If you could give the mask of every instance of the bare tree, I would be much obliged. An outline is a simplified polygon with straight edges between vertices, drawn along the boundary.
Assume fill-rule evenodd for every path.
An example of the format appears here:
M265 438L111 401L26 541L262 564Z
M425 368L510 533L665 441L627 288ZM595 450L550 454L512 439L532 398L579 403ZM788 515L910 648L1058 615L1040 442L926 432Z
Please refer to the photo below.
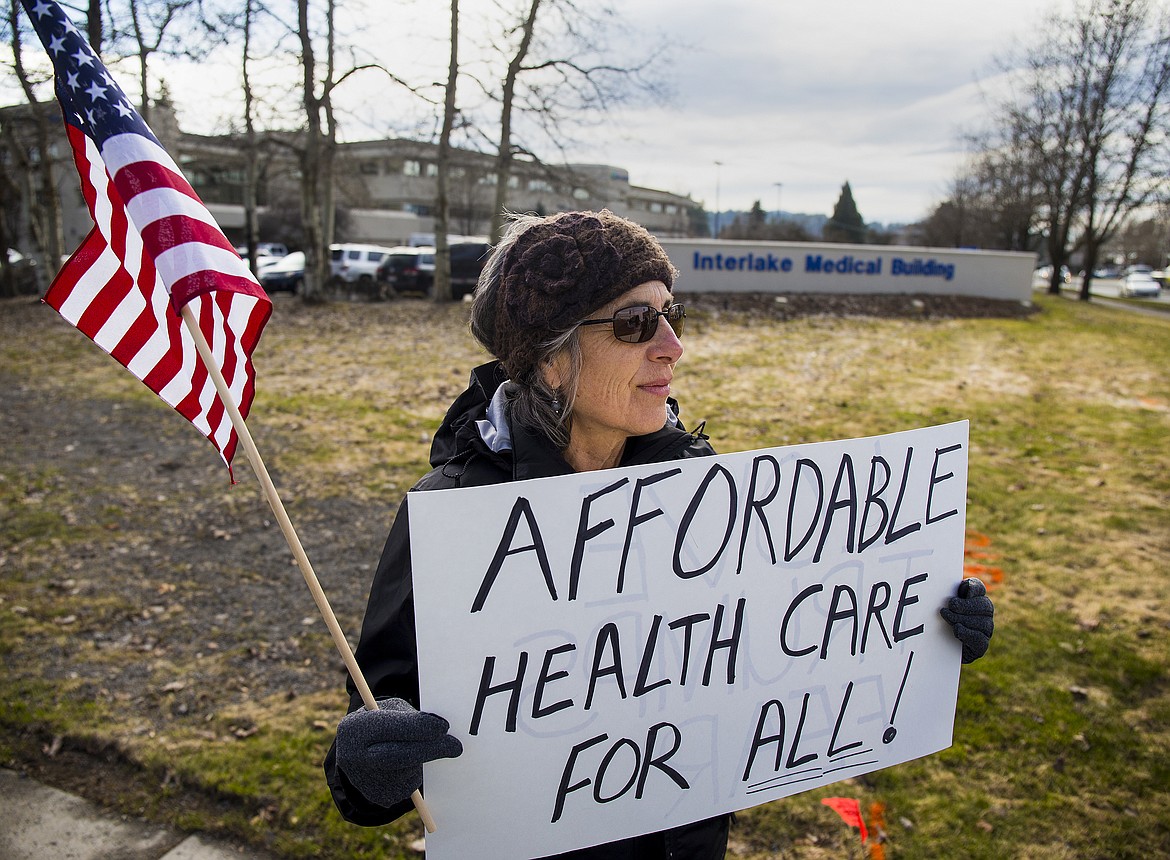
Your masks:
M514 152L512 141L512 118L516 87L532 42L537 14L543 0L530 0L527 13L519 26L519 42L509 62L500 95L500 119L496 161L495 196L491 226L491 243L497 243L502 233L503 221L506 211L506 199Z
M1170 79L1170 34L1164 17L1153 22L1148 0L1087 0L1069 16L1054 14L1042 31L1048 35L1023 55L1018 78L1020 90L1001 105L996 118L1006 150L1031 177L1037 197L1037 208L1053 273L1048 292L1060 293L1062 268L1076 250L1084 250L1086 276L1082 283L1080 298L1089 299L1092 274L1102 244L1117 230L1128 214L1156 197L1166 184L1164 132Z
M367 70L378 70L394 83L417 95L417 91L377 62L347 64L344 71L338 70L337 57L341 50L337 40L336 17L336 0L325 0L323 21L311 21L312 0L297 0L297 23L295 32L300 46L302 105L304 123L297 152L300 174L303 243L306 260L303 298L309 302L322 301L329 270L329 249L335 229L335 163L338 135L338 123L334 105L334 94L350 77ZM323 69L319 64L315 42L322 37L324 46Z
M61 202L54 175L53 155L56 141L60 139L60 114L55 104L39 101L36 92L36 84L23 62L23 27L18 0L9 0L6 18L12 52L12 69L28 104L28 111L13 117L14 121L6 123L2 131L9 158L16 167L21 183L20 191L27 207L30 231L42 262L40 269L45 280L40 286L44 289L59 269L64 252ZM0 251L6 252L7 244Z
M326 198L324 187L332 184L332 160L325 152L331 148L327 130L333 128L332 122L323 127L322 116L332 106L329 96L332 85L333 12L334 0L328 0L326 23L328 52L325 80L318 93L317 63L309 17L309 0L297 0L298 18L298 35L301 47L302 99L305 121L305 137L300 153L301 187L301 210L306 260L303 298L310 302L322 300L329 266L327 223L322 214Z
M1117 259L1130 263L1141 263L1150 265L1154 269L1164 269L1170 262L1170 211L1164 204L1154 208L1152 217L1128 219L1107 244L1107 262L1113 262Z
M445 95L443 122L439 140L437 158L437 212L435 226L436 265L432 289L432 298L436 301L450 301L452 294L450 271L450 257L448 243L449 221L449 198L448 191L450 168L450 141L456 113L456 89L458 73L458 37L459 25L458 0L451 0L450 25L450 55Z
M103 25L102 4L101 0L88 0L86 7L86 31L88 40L95 53L100 55L103 42Z
M609 3L582 3L575 0L524 0L512 26L506 30L507 45L496 45L496 55L509 58L505 74L498 86L479 83L499 106L498 136L496 141L495 200L492 222L492 241L499 241L513 166L517 155L538 162L537 149L550 148L562 153L571 141L571 126L603 113L639 93L658 99L663 96L663 87L649 72L661 68L665 44L647 44L640 61L631 65L610 60L617 52L609 48L605 36L622 24L619 15ZM540 147L517 132L517 118L521 116L548 147Z
M948 247L977 247L1014 251L1034 251L1038 238L1036 228L1039 216L1039 192L1034 171L1018 141L1011 137L1012 128L999 127L985 134L971 138L975 154L956 174L946 198L921 225L922 239L926 244Z
M1146 3L1113 0L1101 4L1100 14L1082 20L1076 35L1087 54L1096 56L1098 61L1081 69L1083 85L1089 95L1078 131L1079 145L1086 161L1082 240L1085 272L1079 298L1089 300L1092 277L1102 244L1115 233L1129 213L1142 207L1167 186L1165 163L1157 163L1164 141L1170 84L1170 27L1165 16L1152 28Z
M132 43L134 56L137 62L140 93L139 113L147 123L151 123L151 106L149 72L149 63L153 55L164 51L164 45L173 34L172 26L181 21L185 13L198 8L199 0L128 0L126 14L128 18L128 32L122 34L118 18L110 15L113 40L115 44L125 39ZM205 43L198 39L179 39L166 53L185 53L196 57Z
M257 10L256 0L245 0L242 25L243 37L241 60L241 82L244 101L244 136L245 178L243 190L243 202L247 261L252 272L257 274L257 245L259 238L258 186L259 182L259 144L255 124L255 96L251 76L252 41Z

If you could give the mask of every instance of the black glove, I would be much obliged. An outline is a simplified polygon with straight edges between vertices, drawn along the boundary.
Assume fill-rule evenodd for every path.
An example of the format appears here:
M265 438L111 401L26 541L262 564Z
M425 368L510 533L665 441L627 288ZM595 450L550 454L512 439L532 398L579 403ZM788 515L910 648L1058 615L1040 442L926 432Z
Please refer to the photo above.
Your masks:
M953 626L954 634L962 643L962 664L968 664L983 656L987 650L994 631L994 607L991 600L986 595L986 589L983 582L976 578L967 578L960 583L956 596L948 599L945 607L939 611L945 621Z
M369 801L387 808L408 798L423 782L423 762L459 756L463 750L461 742L449 734L449 722L434 714L417 710L401 698L379 699L379 711L363 709L352 712L342 719L338 726L335 745L338 768L355 788Z

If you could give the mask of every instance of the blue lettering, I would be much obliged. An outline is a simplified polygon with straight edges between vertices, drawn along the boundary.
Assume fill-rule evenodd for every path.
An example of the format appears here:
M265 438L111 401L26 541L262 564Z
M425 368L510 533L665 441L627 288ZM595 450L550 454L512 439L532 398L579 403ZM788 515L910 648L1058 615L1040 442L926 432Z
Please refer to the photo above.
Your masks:
M934 259L925 259L918 258L911 260L896 258L893 261L891 273L896 276L938 277L950 282L956 273L954 264L940 262Z
M837 260L825 259L822 255L806 255L805 272L817 272L859 275L879 275L882 271L882 258L871 260L859 259L851 255L846 255ZM790 270L790 260L789 267L784 270Z
M771 253L759 256L752 252L737 257L718 253L712 255L694 251L692 257L692 266L695 271L751 271L772 273L789 272L793 271L793 260L787 257L781 258ZM833 261L827 261L828 271L832 271Z

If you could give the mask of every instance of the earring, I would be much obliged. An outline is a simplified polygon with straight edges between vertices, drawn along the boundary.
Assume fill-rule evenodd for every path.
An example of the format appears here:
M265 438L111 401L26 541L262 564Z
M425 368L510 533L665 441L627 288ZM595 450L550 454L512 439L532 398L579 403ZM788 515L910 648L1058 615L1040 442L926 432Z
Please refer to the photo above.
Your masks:
M564 409L563 403L560 398L560 392L558 391L553 393L550 403L552 409L558 418L562 417Z

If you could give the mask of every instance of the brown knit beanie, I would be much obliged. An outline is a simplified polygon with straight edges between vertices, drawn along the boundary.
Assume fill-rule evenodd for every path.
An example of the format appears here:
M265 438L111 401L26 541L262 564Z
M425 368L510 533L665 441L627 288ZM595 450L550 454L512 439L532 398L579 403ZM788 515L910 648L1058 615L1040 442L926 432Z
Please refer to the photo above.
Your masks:
M629 290L647 281L660 280L670 289L677 272L659 243L645 228L605 210L598 212L570 212L551 216L524 229L504 251L499 270L499 291L494 322L485 345L500 361L513 379L522 379L534 368L538 347Z

